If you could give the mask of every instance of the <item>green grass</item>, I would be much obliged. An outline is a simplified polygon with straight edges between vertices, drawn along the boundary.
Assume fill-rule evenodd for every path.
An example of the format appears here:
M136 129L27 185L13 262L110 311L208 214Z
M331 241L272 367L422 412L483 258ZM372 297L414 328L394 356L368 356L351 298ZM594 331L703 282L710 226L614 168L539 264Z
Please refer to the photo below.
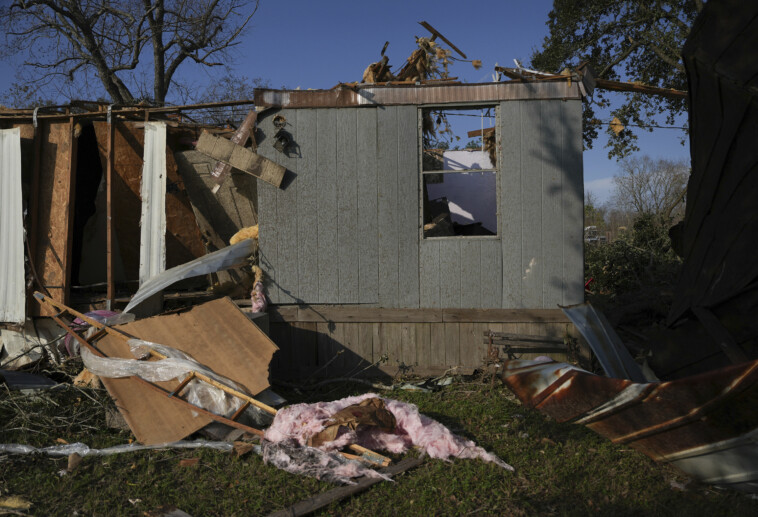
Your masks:
M688 478L630 449L614 445L580 426L556 423L520 405L503 386L473 381L451 385L435 393L389 392L383 395L417 404L422 412L493 452L516 468L515 473L475 460L442 461L427 459L420 467L397 476L394 483L379 483L360 495L329 506L319 515L635 515L757 515L758 503L741 494L690 483L685 491L673 489L670 482L686 483ZM0 497L19 494L33 503L30 515L135 515L171 504L195 516L216 515L264 515L334 487L330 484L288 474L266 465L253 453L242 457L210 450L149 451L106 457L85 457L75 472L61 476L57 472L66 468L67 458L0 456ZM127 442L129 433L106 430L93 409L86 413L91 421L85 426L76 426L63 417L64 428L36 428L29 418L20 419L9 410L8 398L19 396L0 391L0 442L21 442L39 446L52 444L56 438L87 443L96 448ZM72 413L71 404L96 404L72 388L55 395L57 405L46 403L45 419ZM326 400L359 393L362 387L348 388L309 394L309 399ZM22 421L24 430L10 430L4 423ZM181 466L181 459L200 458L195 466ZM107 407L101 392L92 392L94 400ZM285 393L294 402L306 397L293 393Z

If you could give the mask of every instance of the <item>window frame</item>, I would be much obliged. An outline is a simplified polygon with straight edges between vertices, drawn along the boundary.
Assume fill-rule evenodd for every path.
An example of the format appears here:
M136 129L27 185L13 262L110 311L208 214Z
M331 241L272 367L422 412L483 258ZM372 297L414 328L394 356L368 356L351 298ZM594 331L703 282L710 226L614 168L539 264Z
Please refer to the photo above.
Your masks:
M418 105L417 113L418 121L418 133L417 160L419 184L419 236L420 242L427 241L461 240L500 240L502 233L500 183L501 176L500 172L502 164L502 147L500 143L500 103L451 103L449 104L428 104ZM426 236L424 230L424 175L436 174L484 173L490 172L495 174L495 196L497 231L496 235L460 235L438 236ZM437 109L443 111L470 110L483 109L494 109L495 115L496 151L496 158L497 162L494 168L480 169L441 170L425 171L423 167L424 144L423 139L423 120L424 110Z

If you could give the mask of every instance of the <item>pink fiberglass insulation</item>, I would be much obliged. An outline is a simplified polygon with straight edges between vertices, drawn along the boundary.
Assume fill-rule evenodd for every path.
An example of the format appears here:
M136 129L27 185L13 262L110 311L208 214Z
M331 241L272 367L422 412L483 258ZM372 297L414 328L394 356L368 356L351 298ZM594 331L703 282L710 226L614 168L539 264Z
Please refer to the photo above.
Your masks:
M373 450L384 450L393 453L402 453L414 446L421 448L431 457L446 460L452 458L478 458L498 465L509 470L514 469L493 454L489 453L471 441L456 435L440 423L420 413L415 405L394 400L382 398L386 407L394 415L397 425L394 432L384 432L375 427L368 427L354 431L347 431L340 435L333 441L322 444L319 449L334 450L355 443ZM265 434L265 439L275 443L292 440L302 446L306 445L308 438L324 429L326 423L334 414L348 406L357 404L366 399L379 396L371 393L329 402L321 402L313 404L296 404L279 411Z

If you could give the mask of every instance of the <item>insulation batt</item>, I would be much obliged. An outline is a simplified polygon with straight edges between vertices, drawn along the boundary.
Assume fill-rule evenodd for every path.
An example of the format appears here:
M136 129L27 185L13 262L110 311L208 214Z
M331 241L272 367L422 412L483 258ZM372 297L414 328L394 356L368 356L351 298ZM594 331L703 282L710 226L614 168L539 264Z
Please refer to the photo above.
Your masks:
M402 453L414 446L421 448L431 457L446 460L452 458L478 458L512 471L512 467L493 454L489 453L471 441L456 435L440 423L420 413L415 405L390 399L383 398L386 407L395 417L397 424L395 431L390 433L384 432L377 428L368 427L354 431L348 431L340 435L334 441L321 444L320 449L330 451L355 443L373 450L384 450L395 454ZM306 445L308 438L324 429L326 423L334 414L348 406L357 404L364 400L378 395L370 393L334 401L309 404L296 404L279 411L272 424L265 433L265 440L276 443L293 440L302 446Z

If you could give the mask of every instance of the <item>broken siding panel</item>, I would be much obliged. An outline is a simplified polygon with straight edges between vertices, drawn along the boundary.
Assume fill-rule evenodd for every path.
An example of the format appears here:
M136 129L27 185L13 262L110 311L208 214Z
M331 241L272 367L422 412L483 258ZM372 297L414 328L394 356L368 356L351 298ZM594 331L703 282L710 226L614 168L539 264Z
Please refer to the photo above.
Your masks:
M500 103L500 119L501 163L499 167L500 179L500 199L498 229L501 238L502 284L502 301L499 306L506 308L523 308L521 279L522 275L522 216L523 204L521 191L522 185L521 169L522 165L522 109L524 102L513 101Z
M562 303L564 286L563 272L562 179L564 172L562 141L565 130L565 121L563 115L563 101L550 100L542 102L542 114L541 141L543 146L542 169L542 248L543 252L542 307L553 307Z
M279 303L291 303L297 301L299 296L298 255L298 228L297 205L299 185L297 181L290 181L292 172L285 172L285 179L280 188L276 189L276 221L278 265ZM298 136L296 132L298 114L297 110L286 110L281 113L287 121L284 130L293 134L293 140L297 142ZM278 153L277 162L290 171L295 170L297 165L297 156L293 153L281 153Z
M337 185L336 162L337 155L336 140L336 116L339 109L325 109L317 111L317 189L315 194L317 198L318 242L317 254L318 262L319 303L337 303L339 294L339 282L337 250Z
M318 302L319 285L318 266L318 241L317 220L318 200L316 195L317 189L317 111L310 109L303 109L298 112L296 131L296 141L300 151L300 157L297 163L296 176L294 180L298 184L297 191L298 255L298 271L299 287L298 296L303 302L312 303Z
M480 240L480 296L479 307L484 308L500 308L502 303L502 284L503 280L502 251L503 246L500 240Z
M440 259L440 271L439 275L440 281L440 306L444 308L461 308L461 254L460 245L461 241L457 239L450 240L441 240L439 245Z
M336 169L338 190L337 219L338 228L337 232L337 246L338 256L334 259L338 262L339 270L339 303L357 303L359 299L358 210L357 173L356 164L357 126L357 114L355 109L344 109L337 112L336 127L336 136L337 156Z
M139 276L140 286L149 279L164 271L166 267L166 212L165 208L166 192L166 127L164 122L145 122L144 154L140 194L142 201L142 206L140 224L141 231L140 242L140 257Z
M358 178L358 217L359 241L358 251L359 287L359 303L377 303L379 298L378 291L379 280L378 263L377 198L378 193L377 180L377 109L362 109L357 111L356 174Z
M398 145L398 192L396 208L398 216L398 237L399 269L398 307L419 307L419 205L418 136L418 109L413 106L398 107L397 131Z
M467 239L461 239L460 250L461 250L460 295L460 307L469 308L481 308L482 289L481 278L481 240Z
M420 305L424 308L437 308L441 307L440 300L440 240L434 240L422 239L420 247L419 265L420 285Z
M0 322L21 323L25 322L25 287L22 191L21 182L21 149L20 128L0 130L0 244L0 305Z
M584 300L584 251L583 240L584 194L582 142L582 103L577 100L570 100L563 103L564 123L563 140L563 159L562 168L564 176L562 192L563 204L563 270L564 288L562 305L581 304Z
M398 188L398 140L397 136L398 108L392 107L377 110L378 144L378 225L379 247L379 304L383 307L393 307L397 306L399 288L399 254L398 233L399 227L397 210Z
M522 282L522 308L538 308L543 307L542 289L544 268L542 242L542 224L543 182L542 173L546 148L545 125L542 116L542 102L523 102L521 126L523 136L522 143L521 194L522 202L522 268L521 274Z

